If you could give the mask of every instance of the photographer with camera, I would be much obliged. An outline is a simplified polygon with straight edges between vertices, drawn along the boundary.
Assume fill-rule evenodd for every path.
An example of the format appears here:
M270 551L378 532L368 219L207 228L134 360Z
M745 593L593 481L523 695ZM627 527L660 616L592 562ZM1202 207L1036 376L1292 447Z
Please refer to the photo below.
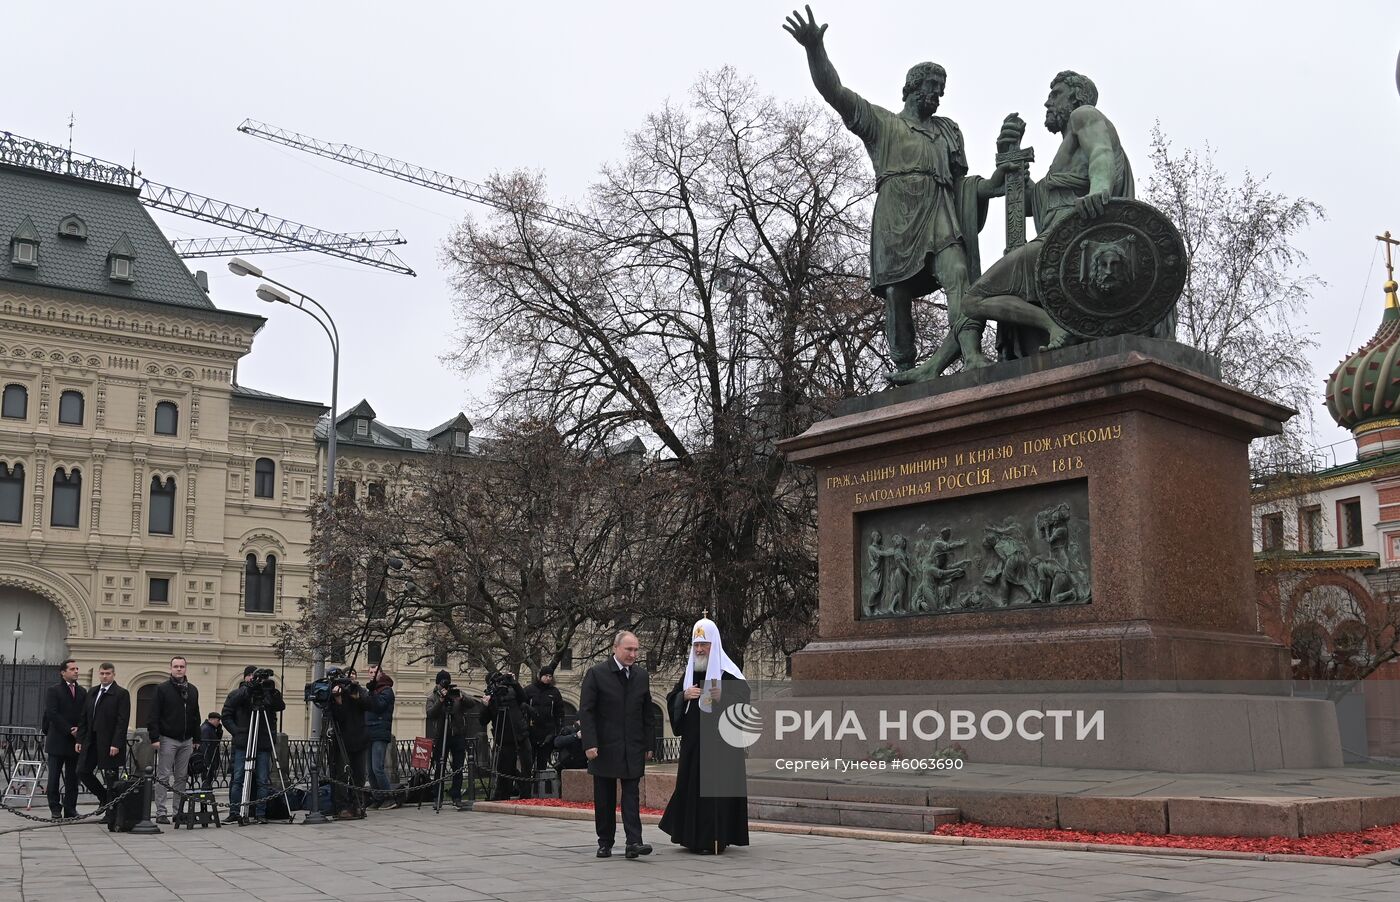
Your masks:
M493 801L508 799L517 794L522 798L532 797L533 756L528 721L530 714L525 692L511 674L500 670L489 676L487 682L487 713L492 726L492 766L494 789L489 799Z
M437 775L439 763L450 764L454 772L451 782L449 795L455 805L461 805L462 776L468 739L477 738L479 747L484 730L485 707L480 700L463 692L452 682L449 671L442 670L436 675L435 688L426 699L426 735L433 740L433 773Z
M369 743L369 772L373 798L369 806L377 810L389 810L400 807L400 803L394 798L385 767L386 755L393 741L393 717L395 705L394 681L377 663L369 666L370 681L367 685L369 707L365 715L366 730Z
M552 742L553 748L558 751L558 770L571 769L584 769L588 766L582 743L582 730L578 720L573 720L564 726Z
M266 823L266 797L270 792L270 773L273 748L273 715L286 709L285 702L273 679L273 671L249 665L244 669L243 683L228 695L222 710L222 722L230 733L231 765L229 823L240 821L240 811L244 822ZM242 810L248 750L254 749L254 765L250 801L254 811ZM254 712L263 712L265 717L255 718Z
M328 756L331 760L330 775L336 780L337 820L364 818L363 789L366 782L366 752L369 742L364 715L370 704L368 693L345 672L333 667L325 676L329 686L329 703L326 709L331 721L330 728L332 739Z
M541 668L536 679L525 691L525 697L534 715L530 723L530 736L534 754L534 764L537 771L547 768L554 747L553 740L558 735L563 711L563 696L554 684L554 667L546 665Z

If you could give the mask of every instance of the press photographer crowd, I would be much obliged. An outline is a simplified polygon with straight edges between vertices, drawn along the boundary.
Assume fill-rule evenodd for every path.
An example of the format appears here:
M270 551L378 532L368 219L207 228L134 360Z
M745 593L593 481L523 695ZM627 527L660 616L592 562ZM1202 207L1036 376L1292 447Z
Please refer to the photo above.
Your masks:
M334 668L304 689L304 700L322 711L321 798L308 800L278 758L278 721L287 704L271 669L247 665L240 685L228 694L220 711L202 712L199 690L187 677L187 659L177 655L170 662L169 679L156 685L144 723L134 724L131 694L117 683L114 665L104 662L98 667L98 686L78 686L79 662L69 658L59 666L59 680L46 691L42 725L48 808L53 819L78 818L79 787L85 787L101 808L118 795L133 810L141 796L130 791L143 745L128 742L128 729L144 727L154 768L153 813L156 824L171 824L180 798L219 808L214 789L226 773L228 790L224 823L261 824L315 804L338 820L364 818L367 811L400 808L406 798L462 807L464 780L469 773L484 779L484 795L493 801L532 795L536 774L548 768L586 767L577 720L565 721L566 707L548 666L526 690L508 673L491 674L482 693L463 691L443 669L425 700L425 724L411 761L393 763L394 679L377 665L369 665L367 682L359 683L355 669ZM107 819L120 823L125 815L114 807ZM469 769L468 749L476 753Z
M362 819L368 810L398 809L407 801L470 808L480 778L488 801L531 797L538 777L550 769L587 768L591 777L598 859L611 857L620 807L628 860L653 852L642 840L640 785L647 763L657 759L662 733L636 634L623 630L614 637L611 656L588 669L581 682L577 720L564 720L567 708L547 666L526 689L508 672L491 673L479 695L456 685L448 671L439 671L425 702L424 736L414 738L406 767L393 732L395 680L375 664L363 685L352 668L334 668L304 688L303 700L320 714L322 733L293 774L283 760L289 743L278 731L278 719L288 706L271 670L250 665L219 711L201 716L200 692L188 679L186 658L172 657L169 678L154 689L144 725L152 769L127 739L133 706L111 663L99 665L97 687L78 687L79 663L69 658L60 666L60 679L46 691L43 725L48 807L55 823L78 817L79 783L96 797L109 829L155 834L158 825L263 824L307 811L306 823ZM665 700L665 711L679 743L675 788L658 826L675 843L695 853L721 854L730 845L748 845L744 748L720 741L719 721L727 706L748 705L751 691L740 668L724 653L717 624L703 616L693 627L687 662ZM228 773L227 803L218 801L214 784ZM701 791L702 736L708 787Z

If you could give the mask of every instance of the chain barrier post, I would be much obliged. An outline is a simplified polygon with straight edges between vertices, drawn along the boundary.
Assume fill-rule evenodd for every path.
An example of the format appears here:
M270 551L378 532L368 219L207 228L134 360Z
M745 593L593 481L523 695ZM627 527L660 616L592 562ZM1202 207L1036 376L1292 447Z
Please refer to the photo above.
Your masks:
M322 812L320 802L320 784L318 763L320 742L317 740L316 746L312 748L310 757L309 774L310 785L306 797L306 809L307 813L303 821L303 825L323 825L332 822Z
M155 835L163 833L159 826L154 823L151 818L151 812L153 804L153 793L154 767L148 765L143 769L141 783L141 797L142 819L130 832L137 835Z
M465 769L468 782L468 788L467 799L459 804L459 810L468 811L473 810L476 799L477 780L476 767L477 743L476 737L468 737L467 743Z

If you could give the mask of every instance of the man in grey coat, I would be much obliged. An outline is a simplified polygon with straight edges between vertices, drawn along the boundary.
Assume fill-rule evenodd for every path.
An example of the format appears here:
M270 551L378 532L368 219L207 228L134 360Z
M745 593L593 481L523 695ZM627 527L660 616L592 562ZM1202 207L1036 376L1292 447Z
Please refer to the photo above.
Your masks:
M647 760L651 760L655 728L650 712L652 708L647 671L636 662L640 648L636 635L624 630L616 635L611 658L587 671L581 687L579 714L583 745L594 780L594 806L599 858L609 858L615 841L618 780L622 785L621 804L626 843L625 856L630 859L651 853L651 846L642 842L640 811L640 783Z

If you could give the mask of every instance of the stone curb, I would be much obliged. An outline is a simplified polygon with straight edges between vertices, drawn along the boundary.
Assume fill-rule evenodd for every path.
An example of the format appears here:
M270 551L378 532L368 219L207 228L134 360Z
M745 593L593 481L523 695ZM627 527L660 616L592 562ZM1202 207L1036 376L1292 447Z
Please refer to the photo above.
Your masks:
M1400 849L1354 858L1348 858L1146 846L963 837L855 828L754 821L750 825L750 831L761 832L934 845L1015 847L1087 852L1103 852L1190 858L1210 858L1367 867L1400 859ZM573 820L592 820L592 812L586 809L559 808L514 805L496 802L479 802L474 807L474 811ZM655 815L642 815L643 824L656 824L661 819Z

